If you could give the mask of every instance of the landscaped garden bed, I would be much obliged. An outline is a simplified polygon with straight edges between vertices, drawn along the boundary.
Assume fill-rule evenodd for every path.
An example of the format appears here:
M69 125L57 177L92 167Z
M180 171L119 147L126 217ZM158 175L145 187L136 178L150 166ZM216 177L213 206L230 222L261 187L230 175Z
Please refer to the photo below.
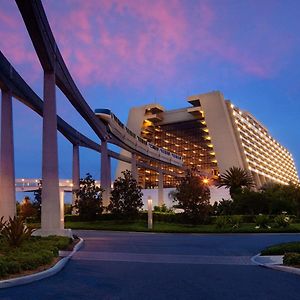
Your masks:
M291 242L274 245L268 247L262 251L261 250L261 255L283 255L283 264L289 266L298 267L299 269L300 265L300 241L295 241L297 242Z
M29 274L47 269L57 262L59 253L59 250L67 250L72 243L72 239L65 237L49 236L51 237L31 237L23 242L19 247L13 247L9 245L4 237L0 236L0 278L3 279Z

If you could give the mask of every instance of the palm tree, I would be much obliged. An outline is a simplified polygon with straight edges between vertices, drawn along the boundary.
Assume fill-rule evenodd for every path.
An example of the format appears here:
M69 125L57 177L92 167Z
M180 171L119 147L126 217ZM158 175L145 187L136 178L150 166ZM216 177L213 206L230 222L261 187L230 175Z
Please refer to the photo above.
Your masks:
M222 187L229 188L230 193L231 197L241 189L244 188L250 188L254 186L254 184L252 176L247 170L237 167L232 167L220 176L219 182L217 185L218 188Z

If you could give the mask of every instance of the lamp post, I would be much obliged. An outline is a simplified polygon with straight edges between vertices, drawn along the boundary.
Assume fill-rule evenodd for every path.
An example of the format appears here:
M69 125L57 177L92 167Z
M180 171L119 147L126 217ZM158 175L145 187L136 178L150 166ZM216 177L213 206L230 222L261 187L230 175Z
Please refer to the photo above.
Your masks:
M148 196L148 229L152 229L153 227L153 222L152 207L152 200L151 196Z

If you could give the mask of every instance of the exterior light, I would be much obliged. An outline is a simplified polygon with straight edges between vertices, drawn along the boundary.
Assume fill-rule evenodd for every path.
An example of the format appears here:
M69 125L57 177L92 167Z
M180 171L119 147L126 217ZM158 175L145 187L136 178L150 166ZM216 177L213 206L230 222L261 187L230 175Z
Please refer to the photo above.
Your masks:
M205 178L202 180L203 184L209 184L209 179L207 178Z

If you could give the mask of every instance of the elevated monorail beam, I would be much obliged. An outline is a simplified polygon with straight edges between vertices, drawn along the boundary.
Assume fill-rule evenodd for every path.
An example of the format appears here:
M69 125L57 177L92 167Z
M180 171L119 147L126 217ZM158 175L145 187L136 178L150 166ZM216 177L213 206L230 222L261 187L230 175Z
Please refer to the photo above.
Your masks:
M4 90L10 89L14 97L24 104L37 113L41 116L43 116L43 101L39 97L29 86L13 67L5 57L0 50L0 88ZM100 145L87 137L75 129L61 118L57 115L57 122L58 130L73 144L88 148L96 151L101 153ZM131 158L125 156L115 152L111 150L108 150L108 155L113 158L124 161L124 162L131 163Z
M40 0L16 0L17 5L21 14L39 59L44 71L55 71L56 81L57 85L75 108L91 127L100 139L107 139L107 131L105 126L94 114L94 113L87 103L74 82L67 68L56 43L41 2Z
M3 89L7 88L11 90L14 97L30 108L41 116L43 116L43 101L39 97L28 85L24 80L12 66L9 62L0 50L0 87ZM57 122L58 130L73 144L89 148L95 150L99 152L100 145L95 142L91 140L82 134L71 126L61 118L57 115Z

